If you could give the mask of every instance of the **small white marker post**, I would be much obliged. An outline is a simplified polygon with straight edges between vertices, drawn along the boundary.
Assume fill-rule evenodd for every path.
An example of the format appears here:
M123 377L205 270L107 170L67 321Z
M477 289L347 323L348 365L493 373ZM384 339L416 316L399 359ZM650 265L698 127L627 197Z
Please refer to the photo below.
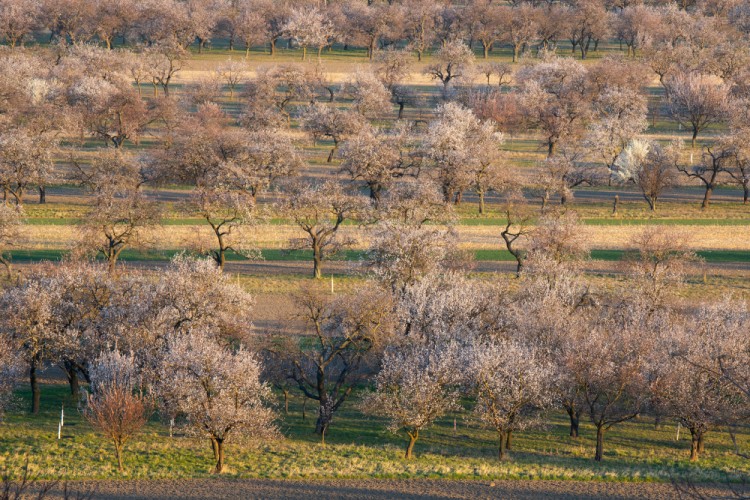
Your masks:
M61 407L61 413L60 420L58 423L58 428L57 439L60 440L61 438L61 434L62 428L64 425L64 403Z
M679 441L680 438L681 422L678 422L676 433L675 441Z
M334 279L332 274L330 280L331 294L334 294Z

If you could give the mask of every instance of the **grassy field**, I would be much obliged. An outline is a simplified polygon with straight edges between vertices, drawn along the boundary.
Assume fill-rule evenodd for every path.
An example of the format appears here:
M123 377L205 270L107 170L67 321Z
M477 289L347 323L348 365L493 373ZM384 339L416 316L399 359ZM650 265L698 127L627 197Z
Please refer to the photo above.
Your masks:
M708 434L705 454L696 465L688 461L689 440L683 431L680 441L675 441L676 425L667 421L657 429L652 418L646 416L614 428L607 434L604 463L593 461L593 428L583 422L581 438L574 439L567 436L567 421L563 414L552 414L548 427L515 434L510 460L497 461L495 435L477 426L467 413L448 416L424 433L416 447L417 459L408 462L402 458L405 437L387 432L380 420L358 413L355 396L337 415L324 448L313 431L315 410L313 400L307 404L307 420L302 420L301 401L295 397L291 401L289 414L279 420L278 425L285 437L277 441L258 443L234 442L229 445L227 459L229 476L261 478L366 478L543 479L613 481L668 481L679 476L701 481L722 481L750 471L750 463L735 456L727 432L716 431ZM32 417L18 409L8 414L0 427L0 469L20 464L28 455L31 467L43 478L100 479L121 477L113 460L113 448L81 418L66 385L51 384L43 386L43 407L40 414ZM206 441L180 435L170 438L166 427L154 417L145 432L128 445L125 457L128 478L170 478L209 477L213 463L210 448ZM57 425L62 404L67 412L61 440L57 440ZM750 445L750 436L744 428L738 437L740 446ZM29 396L26 391L18 391L18 406L27 405Z

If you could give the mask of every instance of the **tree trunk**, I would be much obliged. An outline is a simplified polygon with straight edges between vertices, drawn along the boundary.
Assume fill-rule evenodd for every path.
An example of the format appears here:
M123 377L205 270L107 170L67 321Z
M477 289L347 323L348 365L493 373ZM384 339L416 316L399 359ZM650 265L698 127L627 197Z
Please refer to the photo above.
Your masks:
M513 433L512 435L512 430L509 430L506 435L506 447L505 445L506 450L511 450L512 448L512 439Z
M748 204L750 196L750 185L744 183L743 188L743 204L746 205Z
M710 200L712 195L713 190L713 186L707 186L705 192L704 197L700 208L704 209L708 208L710 204Z
M369 197L375 204L377 206L379 202L381 197L382 185L375 183L371 183L369 186Z
M700 452L699 447L700 434L693 429L690 429L691 435L690 461L694 462L698 461Z
M117 255L109 255L107 259L108 270L110 273L114 273L117 259Z
M226 249L224 248L220 248L218 252L217 261L218 266L221 271L223 271L225 266L226 258Z
M580 412L573 408L575 407L570 406L566 408L566 412L568 413L570 422L570 429L569 436L574 438L578 438L579 436Z
M39 197L39 204L46 204L46 187L44 186L40 186L38 187Z
M507 441L507 437L504 432L500 431L499 433L500 439L499 438L498 455L498 460L502 461L505 457L506 445Z
M413 432L408 432L409 442L405 454L405 459L411 459L413 456L413 452L414 446L418 438L419 431L415 431Z
M599 462L603 460L603 455L604 433L605 431L603 426L597 426L596 448L595 457L595 461L599 461Z
M118 463L118 469L120 473L124 472L124 468L122 458L122 444L120 443L115 442L114 444L117 463Z
M327 159L327 163L331 163L336 150L336 146L334 146L331 150L329 154Z
M214 438L210 438L210 441L212 448L213 455L214 459L218 459L218 446L217 442Z
M551 140L548 143L548 157L553 157L556 152L556 142Z
M698 131L695 127L693 129L691 145L694 150L696 146L696 141L698 133Z
M224 464L224 452L223 439L215 439L216 445L217 461L214 473L219 474L223 472Z
M316 431L321 437L321 445L324 446L326 445L326 436L330 423L331 422L324 419L319 415L316 425Z
M479 203L478 210L480 215L483 215L485 212L485 196L483 192L479 192Z
M322 278L322 260L321 251L318 246L313 246L313 256L314 264L313 275L316 280Z
M512 60L513 63L516 63L518 59L519 47L516 45L514 45L514 48Z
M1 253L0 256L0 264L1 264L5 267L6 271L7 277L10 280L12 277L12 266L10 262L10 257L6 259Z
M698 438L698 452L700 453L704 453L705 449L705 439L704 441L705 436L705 432L700 432Z
M70 389L71 395L75 396L79 394L80 386L77 368L69 361L65 361L63 367L69 382Z
M31 410L32 414L38 414L40 409L40 389L37 377L37 371L38 357L34 356L30 364L29 378L32 394L32 405Z
M405 104L406 103L402 102L397 103L399 104L398 118L400 121L403 117L403 113L405 105Z

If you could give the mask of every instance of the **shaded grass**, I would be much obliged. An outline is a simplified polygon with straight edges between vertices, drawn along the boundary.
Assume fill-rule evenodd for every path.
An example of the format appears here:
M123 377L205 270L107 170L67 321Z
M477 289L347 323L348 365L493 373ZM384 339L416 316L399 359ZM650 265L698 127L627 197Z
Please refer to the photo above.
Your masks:
M666 481L673 477L690 475L694 480L710 481L723 480L726 472L750 473L750 464L733 454L730 439L722 432L708 434L706 453L697 465L688 462L689 438L674 442L674 427L671 423L656 430L650 417L614 427L606 436L604 463L593 462L593 429L584 422L580 439L567 437L567 421L561 414L550 415L546 428L516 434L510 461L498 462L496 458L496 441L494 433L481 428L466 413L445 417L423 433L416 447L416 460L403 460L404 436L387 432L381 419L364 416L356 409L357 394L339 410L327 439L328 445L322 448L313 432L316 407L311 400L307 406L307 418L302 420L301 397L293 393L289 414L278 420L285 439L275 442L253 443L238 441L230 442L227 453L228 476L240 477L279 478L368 478L533 479L620 481ZM77 403L64 385L43 385L42 412L35 417L18 410L11 412L0 426L0 465L18 463L28 456L32 467L42 478L99 479L118 477L110 444L94 432L75 409ZM211 452L207 442L178 434L170 439L166 428L154 417L141 435L126 446L125 461L129 478L172 478L209 477L212 464ZM66 423L61 441L55 439L61 404L66 407ZM28 404L30 396L27 390L18 391L21 406ZM745 431L738 437L743 446L749 442ZM278 413L283 408L279 399Z
M183 251L178 249L150 250L127 249L122 252L120 260L125 262L152 261L167 261ZM741 263L750 262L750 251L744 250L703 250L695 252L708 263ZM50 249L38 249L36 250L17 250L11 253L13 261L20 262L59 261L68 253L64 250ZM312 261L312 250L260 249L262 260L273 262L285 262ZM514 257L506 250L487 249L473 250L474 259L478 261L515 261ZM611 261L621 261L627 251L616 249L596 249L591 251L592 260ZM366 257L366 252L362 250L345 250L328 260L359 261ZM227 255L227 261L235 262L249 260L242 255L229 251Z

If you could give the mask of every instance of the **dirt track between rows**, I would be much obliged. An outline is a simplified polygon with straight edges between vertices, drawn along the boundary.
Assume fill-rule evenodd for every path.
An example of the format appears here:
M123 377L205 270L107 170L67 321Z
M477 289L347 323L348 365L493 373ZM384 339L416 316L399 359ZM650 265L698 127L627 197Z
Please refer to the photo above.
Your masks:
M495 481L407 480L360 480L304 481L254 480L210 479L206 480L176 480L110 481L79 483L70 483L69 488L73 491L94 491L93 498L122 500L169 499L322 499L330 500L348 499L481 499L492 498L515 499L539 499L548 498L571 499L628 499L632 498L653 499L692 498L691 494L680 496L680 492L671 484L587 482L571 481ZM700 486L699 491L702 498L737 498L736 492L723 487ZM747 495L749 490L745 489L743 493Z

